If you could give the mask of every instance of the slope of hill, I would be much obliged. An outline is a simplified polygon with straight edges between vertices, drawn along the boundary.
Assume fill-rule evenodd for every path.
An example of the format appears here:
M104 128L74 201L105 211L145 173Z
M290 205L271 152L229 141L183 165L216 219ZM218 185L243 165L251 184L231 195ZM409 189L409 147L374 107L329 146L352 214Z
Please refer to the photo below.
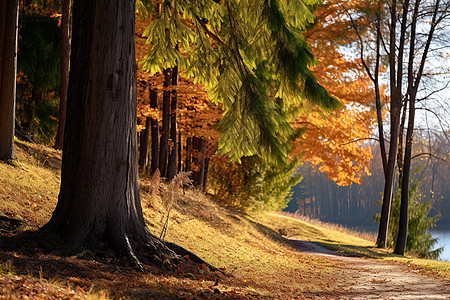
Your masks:
M197 190L186 188L183 199L175 204L170 212L165 240L177 243L192 251L228 275L218 273L212 274L203 266L191 271L182 267L170 268L149 267L143 273L106 254L92 253L86 248L76 252L56 253L51 250L51 241L33 241L32 231L38 229L48 221L56 204L59 187L61 153L40 145L16 142L16 160L11 164L0 163L0 298L10 299L28 297L35 299L52 298L67 299L77 297L95 299L123 298L139 299L160 298L175 299L211 298L226 299L246 299L261 298L292 299L328 298L332 294L345 294L346 289L354 283L354 278L349 277L344 263L322 256L303 251L293 239L307 240L321 243L338 250L379 257L392 257L385 252L371 248L373 242L322 226L314 225L290 217L274 214L246 214L220 206ZM142 183L142 205L150 231L159 236L167 219L166 204L158 197L150 197L146 187L149 182L144 179ZM449 263L435 267L442 275L429 271L434 277L449 274Z

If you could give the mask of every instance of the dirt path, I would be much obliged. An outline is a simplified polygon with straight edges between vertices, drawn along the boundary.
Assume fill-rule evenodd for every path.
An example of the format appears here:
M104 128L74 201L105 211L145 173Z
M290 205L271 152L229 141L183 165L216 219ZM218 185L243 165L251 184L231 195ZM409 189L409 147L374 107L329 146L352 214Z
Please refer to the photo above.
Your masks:
M319 255L330 259L341 269L342 273L341 278L336 278L338 285L338 290L325 294L317 295L316 299L450 299L450 282L445 280L432 278L418 272L402 264L388 263L377 260L342 256L338 253L320 246L314 243L303 241L294 241L301 251L309 252L313 255Z

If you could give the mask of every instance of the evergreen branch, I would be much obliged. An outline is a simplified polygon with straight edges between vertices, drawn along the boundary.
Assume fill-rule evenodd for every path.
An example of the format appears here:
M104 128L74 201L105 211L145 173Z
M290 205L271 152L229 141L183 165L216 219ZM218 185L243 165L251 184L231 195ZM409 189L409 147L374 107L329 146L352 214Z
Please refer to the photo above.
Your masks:
M226 1L226 5L228 13L228 17L230 22L231 30L231 36L235 43L236 48L234 49L230 48L231 51L235 59L240 72L243 77L245 77L248 72L245 67L244 61L239 51L239 44L237 40L236 34L236 30L234 26L234 21L231 16L232 16L232 13L229 1Z
M201 26L205 33L209 36L214 40L219 43L219 45L223 46L229 50L230 51L232 51L231 47L223 42L220 38L208 29L206 25L201 19L201 18L196 15L195 16L195 17L197 21Z

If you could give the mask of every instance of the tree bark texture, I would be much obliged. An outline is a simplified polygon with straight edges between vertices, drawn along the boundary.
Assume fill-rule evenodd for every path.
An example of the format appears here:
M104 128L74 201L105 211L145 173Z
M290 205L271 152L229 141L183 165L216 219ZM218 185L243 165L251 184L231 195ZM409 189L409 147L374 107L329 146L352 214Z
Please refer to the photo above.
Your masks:
M173 86L172 93L171 103L170 118L170 147L167 171L167 178L170 180L176 176L178 167L177 164L178 153L177 132L177 120L178 100L176 87L178 84L178 79L179 77L178 72L178 68L176 65L172 70L172 88Z
M160 145L160 150L159 167L161 174L161 176L166 177L167 175L167 166L169 145L170 131L170 93L169 88L171 84L171 77L170 70L166 69L162 72L164 72L164 85L162 111L162 115L163 115L161 132Z
M151 154L152 158L151 159L151 173L154 174L159 167L159 145L160 133L158 121L159 120L151 118L151 150L152 148ZM158 95L156 90L152 89L150 91L150 104L151 108L158 109Z
M68 85L69 79L70 55L70 31L69 27L70 15L70 0L63 0L62 6L61 29L61 78L60 95L60 99L59 118L57 131L54 148L61 150L63 146L64 129L66 116L67 94Z
M15 106L16 100L16 84L17 62L17 48L18 26L18 0L7 0L0 2L0 160L7 160L15 158L13 153L14 145Z
M136 110L135 58L134 47L134 22L135 10L134 1L113 0L109 1L98 0L96 1L75 1L73 5L73 31L71 65L68 94L67 116L65 129L60 193L57 206L49 223L44 227L45 231L57 234L65 240L70 248L85 246L93 248L111 248L139 262L135 255L135 245L146 245L156 251L165 247L149 233L144 222L140 200L138 184Z
M415 112L415 99L410 99L410 104L408 120L408 125L407 129L405 150L403 168L403 174L401 183L401 203L400 207L399 228L396 244L395 248L394 253L404 255L406 247L408 231L408 217L409 195L409 184L411 164L412 146L413 132L414 128Z
M395 173L396 157L397 153L399 132L400 118L400 112L401 106L397 106L393 107L391 113L391 133L389 150L386 173L382 205L381 215L378 235L376 245L380 248L385 248L387 244L388 228L389 225L390 211L392 200L394 181Z

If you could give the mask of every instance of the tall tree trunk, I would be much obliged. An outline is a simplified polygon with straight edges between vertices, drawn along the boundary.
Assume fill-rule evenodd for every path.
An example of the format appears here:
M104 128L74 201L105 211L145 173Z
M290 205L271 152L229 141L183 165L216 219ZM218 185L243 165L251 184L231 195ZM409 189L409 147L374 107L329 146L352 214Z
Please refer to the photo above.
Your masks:
M406 137L406 141L403 165L402 180L400 183L401 185L401 203L400 208L399 227L397 239L395 248L394 253L404 255L406 246L408 230L408 221L409 187L409 183L411 164L412 143L414 126L415 112L415 99L410 99L410 104L408 118L408 124Z
M377 21L376 32L377 30L376 39L376 60L374 76L375 97L375 101L377 114L377 123L379 138L380 153L382 162L384 177L386 181L387 171L387 159L386 146L384 134L384 130L382 114L381 96L379 82L379 75L381 55L380 53L381 41L381 5L382 4L378 3L377 17Z
M68 85L69 77L70 55L70 32L69 28L70 12L70 0L63 0L62 3L61 33L61 75L60 98L59 119L57 132L55 140L54 148L61 150L63 147L63 143L64 129L66 116L67 94Z
M182 171L182 140L181 131L179 131L178 134L178 173Z
M166 69L164 71L164 79L165 77L164 83L163 100L162 111L163 115L161 132L160 147L159 168L162 176L165 177L167 176L167 165L169 144L170 132L170 92L168 88L171 84L171 77L170 70Z
M66 125L64 138L61 183L61 187L57 206L50 221L42 230L58 235L64 239L70 248L77 248L83 245L94 248L102 248L109 247L129 257L139 264L135 249L148 245L147 252L165 251L161 242L148 232L144 220L139 196L137 158L135 58L134 53L134 22L135 10L134 1L109 0L111 1L75 1L73 7L73 36Z
M19 12L19 2L15 0L0 2L0 160L9 160L14 158L14 132L16 103L16 85L17 63L17 36Z
M190 137L189 136L186 140L186 151L185 166L185 170L187 171L191 171L192 157L192 151L193 153L192 146L192 138Z
M13 154L14 144L15 107L16 99L16 84L17 62L17 48L18 26L18 0L9 0L0 2L0 160L9 160L14 158L14 152Z
M176 65L172 70L172 88L173 86L172 94L170 116L170 131L171 149L169 157L168 164L167 178L170 180L176 176L177 172L178 145L177 140L177 118L178 100L176 87L178 84L178 79L179 77L178 72L178 68Z
M209 168L209 164L210 160L209 158L205 158L204 163L203 178L202 191L206 192L207 182Z
M159 168L159 138L160 140L159 124L157 119L151 118L151 143L152 149L151 156L152 154L151 165L151 173L154 174ZM155 109L157 110L159 106L158 103L158 95L156 90L152 89L150 91L150 107Z
M140 135L140 139L139 160L139 165L142 171L146 172L144 171L147 169L149 152L149 139L151 127L151 118L147 116L145 125L145 129L141 131Z
M399 131L400 119L400 112L401 106L396 105L395 107L392 107L391 114L391 133L389 151L384 189L382 206L380 222L378 235L376 245L380 248L385 248L387 244L387 238L390 214L390 210L392 201L393 190L395 173L396 158L397 152Z
M406 98L404 101L401 117L398 142L397 157L397 170L398 168L399 177L398 181L400 185L403 179L403 173L404 145L404 138L406 119L407 110L408 106L408 102Z
M194 151L193 156L193 163L196 167L196 169L193 173L193 177L194 185L198 187L202 188L204 183L205 167L205 158L204 154L205 148L205 140L201 138L194 137L192 142L193 146L192 147Z
M436 0L435 4L430 28L420 62L420 66L418 72L414 74L413 69L416 46L415 42L416 38L416 31L419 11L420 1L415 2L414 10L411 23L410 39L409 40L410 46L408 68L408 93L409 103L408 126L407 130L405 151L403 165L403 174L401 183L401 201L398 234L394 253L404 255L406 247L408 231L408 217L409 195L409 181L411 165L412 142L413 136L415 116L415 108L417 92L422 76L428 53L437 23L437 15L439 8L440 1Z
M390 124L391 125L390 132L391 134L387 166L385 174L385 182L382 205L381 215L379 229L376 245L380 248L385 248L387 243L388 230L393 191L396 160L400 125L400 121L402 106L403 63L404 55L405 38L406 34L407 10L403 10L403 16L400 31L400 35L398 47L396 45L397 37L396 33L397 13L397 0L392 0L391 6L389 51L390 91L391 101ZM405 0L404 7L409 7L409 0ZM398 48L398 56L396 53Z

